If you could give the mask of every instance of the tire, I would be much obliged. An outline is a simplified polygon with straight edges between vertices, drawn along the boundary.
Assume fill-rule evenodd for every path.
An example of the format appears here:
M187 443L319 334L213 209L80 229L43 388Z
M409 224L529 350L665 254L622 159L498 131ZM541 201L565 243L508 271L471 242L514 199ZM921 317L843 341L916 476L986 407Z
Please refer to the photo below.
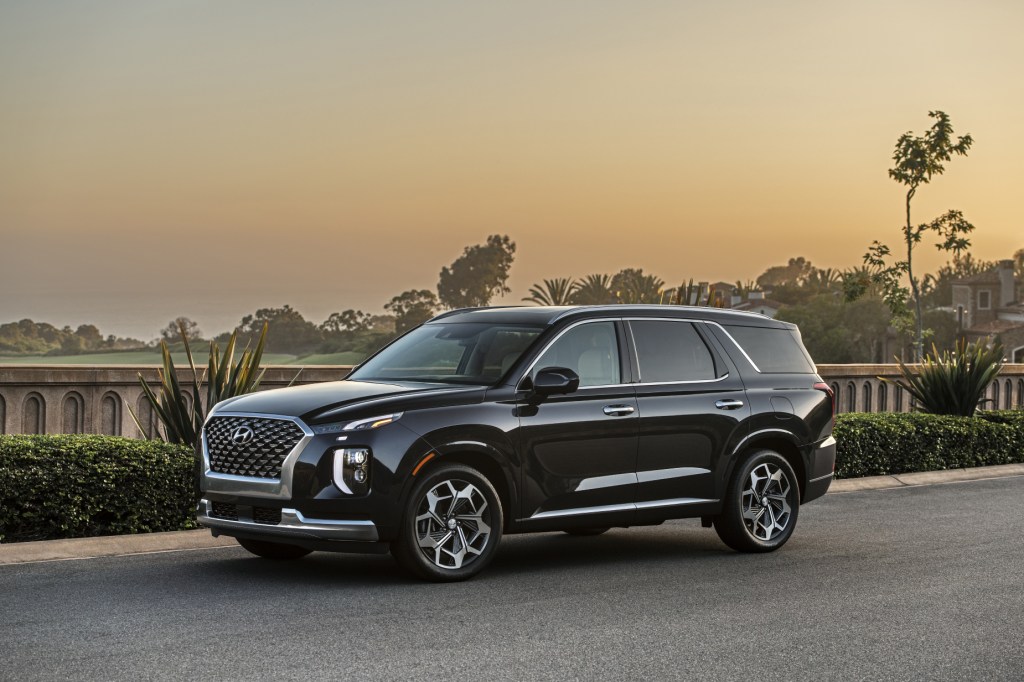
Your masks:
M765 552L774 551L786 543L792 534L798 518L800 495L799 485L792 467L784 457L770 449L751 452L739 465L727 488L722 513L714 519L714 526L721 540L732 549L742 552Z
M438 582L451 582L465 580L479 573L492 559L502 536L503 514L500 500L493 486L484 475L472 468L459 464L446 464L431 470L417 481L407 499L399 534L391 549L392 554L401 566L422 579Z
M245 549L251 553L262 558L273 560L292 560L299 559L311 553L313 551L298 546L259 540L236 538L236 541Z
M575 528L562 531L568 535L585 537L592 536L598 536L611 529L608 527L596 527L592 528Z

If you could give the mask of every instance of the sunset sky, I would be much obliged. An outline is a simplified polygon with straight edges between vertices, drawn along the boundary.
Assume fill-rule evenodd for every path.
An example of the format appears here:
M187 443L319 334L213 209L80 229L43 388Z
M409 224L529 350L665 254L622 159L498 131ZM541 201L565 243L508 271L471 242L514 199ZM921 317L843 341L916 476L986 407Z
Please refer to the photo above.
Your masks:
M291 305L316 322L346 307L374 311L406 288L435 288L439 269L491 233L507 233L519 244L509 295L496 303L515 303L539 279L639 267L668 281L753 279L768 267L802 255L821 268L855 266L873 238L897 245L904 191L886 176L894 143L903 131L923 132L931 108L949 112L958 133L972 133L976 146L917 196L914 216L921 223L955 207L977 226L972 253L983 259L1007 258L1024 244L1024 2L1016 1L702 2L475 2L0 2L0 323L27 317L61 326L95 322L103 332L149 339L174 316L189 315L207 332L223 332L257 307ZM929 245L920 250L923 264L932 270L945 259Z

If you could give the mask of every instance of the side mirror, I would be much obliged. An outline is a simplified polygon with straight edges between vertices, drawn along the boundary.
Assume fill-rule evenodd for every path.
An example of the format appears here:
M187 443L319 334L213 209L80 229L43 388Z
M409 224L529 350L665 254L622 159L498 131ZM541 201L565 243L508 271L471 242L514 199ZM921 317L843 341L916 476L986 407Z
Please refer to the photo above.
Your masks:
M536 375L533 382L533 392L537 395L546 397L547 396L567 394L574 392L579 388L580 379L577 373L568 368L556 367L550 367L540 370Z

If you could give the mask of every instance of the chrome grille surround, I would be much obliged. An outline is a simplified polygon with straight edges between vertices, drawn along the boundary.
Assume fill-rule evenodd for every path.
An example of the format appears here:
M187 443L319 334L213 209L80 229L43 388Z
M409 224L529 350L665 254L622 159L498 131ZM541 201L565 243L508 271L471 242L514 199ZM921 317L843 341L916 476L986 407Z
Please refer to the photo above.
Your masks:
M255 417L214 416L205 424L204 431L210 456L211 470L218 473L269 479L280 478L282 465L285 459L303 437L304 433L293 421Z
M203 473L201 483L202 490L242 496L276 499L290 499L292 492L292 475L295 462L314 435L313 431L299 419L290 416L271 414L226 411L215 411L209 415L202 431L201 452L203 463ZM213 420L224 417L240 417L248 424L262 420L283 421L295 426L302 432L302 436L284 456L279 467L275 467L276 477L260 477L248 475L240 475L214 470L211 465L210 443L208 439L207 428Z

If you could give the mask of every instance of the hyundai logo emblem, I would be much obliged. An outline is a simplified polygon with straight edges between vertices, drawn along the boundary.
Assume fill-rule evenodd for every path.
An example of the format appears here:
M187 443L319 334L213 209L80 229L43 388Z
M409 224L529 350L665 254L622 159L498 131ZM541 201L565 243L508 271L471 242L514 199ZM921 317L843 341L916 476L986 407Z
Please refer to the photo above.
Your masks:
M231 438L232 442L239 445L249 444L254 439L255 434L252 428L248 426L238 426L233 432Z

